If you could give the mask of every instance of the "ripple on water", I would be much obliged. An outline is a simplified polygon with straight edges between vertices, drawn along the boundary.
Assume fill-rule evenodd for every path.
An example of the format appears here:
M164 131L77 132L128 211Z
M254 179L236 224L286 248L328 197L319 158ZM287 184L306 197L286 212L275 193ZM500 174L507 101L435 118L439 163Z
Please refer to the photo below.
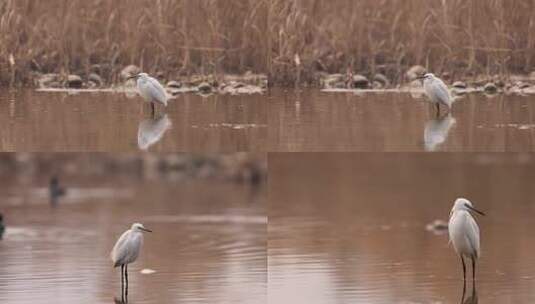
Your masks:
M133 197L134 193L131 189L121 189L108 187L90 188L83 188L69 187L66 193L62 198L62 204L77 203L83 202L89 200L104 200L112 198L117 199L125 199ZM28 190L24 196L19 195L6 197L5 200L11 206L49 204L49 189L46 187L37 187ZM110 200L111 203L114 200Z
M162 215L145 217L146 222L169 223L178 223L183 222L183 223L216 224L247 224L260 225L267 224L267 216L257 215L233 215L229 214L225 215L207 214L203 214L199 215Z
M39 227L34 226L30 227L14 226L8 226L5 231L4 238L5 240L14 241L22 241L26 242L31 241L49 242L56 243L68 243L87 242L87 238L94 237L97 235L95 231L91 230L87 230L67 228L59 228L47 226Z

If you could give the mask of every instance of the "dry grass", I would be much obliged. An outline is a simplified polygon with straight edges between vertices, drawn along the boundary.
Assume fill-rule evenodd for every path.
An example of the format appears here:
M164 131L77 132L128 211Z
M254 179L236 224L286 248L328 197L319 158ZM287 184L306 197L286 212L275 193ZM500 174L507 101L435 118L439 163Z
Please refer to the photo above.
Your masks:
M42 1L28 0L2 0L0 4L0 83L29 83L33 72L52 72L86 74L92 71L98 72L109 82L117 81L118 72L127 64L137 64L150 73L162 73L165 77L172 78L179 74L238 73L250 70L269 74L272 80L285 83L292 82L297 75L294 58L297 53L301 60L301 80L312 81L316 71L340 72L349 67L362 73L384 72L397 81L407 66L421 64L437 72L446 71L464 74L507 74L511 72L531 72L535 57L535 0L334 0L52 0Z

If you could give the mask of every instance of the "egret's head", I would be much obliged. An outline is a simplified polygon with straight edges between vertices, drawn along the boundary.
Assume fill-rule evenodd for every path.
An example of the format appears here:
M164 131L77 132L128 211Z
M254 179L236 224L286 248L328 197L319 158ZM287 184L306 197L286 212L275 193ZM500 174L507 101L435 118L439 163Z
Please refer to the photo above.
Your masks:
M458 198L455 202L450 214L450 215L454 213L455 211L459 211L464 210L470 212L474 212L481 215L485 215L484 213L474 208L472 203L468 200L464 198Z
M425 80L429 80L434 78L435 76L435 75L431 73L427 73L423 75L422 75L416 78L418 79Z
M140 223L135 223L131 226L131 230L133 231L144 232L152 232L151 230L147 229Z
M144 78L148 77L148 74L146 73L137 73L139 74L132 75L127 78L127 80L131 79L135 79L137 80L139 78Z

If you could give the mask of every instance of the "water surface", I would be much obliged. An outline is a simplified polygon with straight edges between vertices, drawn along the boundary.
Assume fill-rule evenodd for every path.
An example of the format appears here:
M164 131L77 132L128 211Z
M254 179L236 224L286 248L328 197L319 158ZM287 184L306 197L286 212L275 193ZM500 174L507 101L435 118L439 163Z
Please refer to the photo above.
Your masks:
M47 178L2 178L3 186L0 190L0 208L7 223L7 229L0 246L0 303L113 303L115 297L120 297L120 271L112 268L109 253L117 238L134 222L141 222L155 232L145 235L145 242L139 259L129 266L130 290L128 303L266 303L266 225L264 189L220 181L162 180L148 180L122 176L110 178L71 178L62 180L67 187L67 195L61 198L56 208L49 205L46 190Z
M304 151L535 151L535 107L530 98L516 95L487 96L482 94L467 95L457 100L450 116L443 111L437 118L432 107L421 94L386 92L379 93L325 92L310 89L296 90L273 89L265 94L243 95L214 95L207 97L191 94L182 94L171 100L166 110L159 109L157 117L151 118L149 106L134 94L130 98L123 93L98 92L70 94L66 92L39 92L24 90L0 93L0 151L135 151L144 150L165 152L174 151L202 151L221 152L244 151Z
M155 117L151 117L149 105L136 95L128 96L123 93L97 92L72 93L62 92L36 92L31 89L0 93L0 151L107 151L132 151L145 150L165 152L184 151L223 152L246 151L265 151L265 142L267 135L266 103L261 99L244 96L213 95L206 97L190 94L182 94L170 100L167 109L159 108Z
M316 90L290 91L281 91L273 90L268 112L269 130L268 147L273 151L319 151L323 152L340 151L522 151L535 151L535 104L533 98L514 95L504 95L488 96L481 94L472 94L464 96L456 101L451 115L447 115L444 108L439 118L435 114L435 109L426 101L422 94L396 93L321 92Z
M533 229L535 214L535 192L532 183L535 178L535 156L528 154L483 154L449 153L426 154L416 153L356 154L336 153L320 154L286 153L282 154L270 154L269 159L268 289L269 303L375 303L460 303L463 289L460 260L448 242L447 234L427 230L427 225L438 219L447 220L454 200L460 196L468 197L480 209L486 211L487 217L477 217L481 230L482 255L478 271L477 294L480 303L533 303L535 299L535 259L532 253L535 248L535 233ZM472 294L472 285L468 284L465 300Z

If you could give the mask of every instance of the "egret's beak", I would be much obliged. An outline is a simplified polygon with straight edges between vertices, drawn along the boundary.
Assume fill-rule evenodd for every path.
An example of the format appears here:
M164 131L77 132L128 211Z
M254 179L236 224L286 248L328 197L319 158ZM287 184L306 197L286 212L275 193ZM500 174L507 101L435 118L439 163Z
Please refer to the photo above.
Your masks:
M146 232L152 232L152 231L146 228L142 227L139 228L139 229Z
M485 213L474 208L468 205L465 206L469 208L467 209L469 209L483 216L485 216Z
M425 79L425 76L423 75L419 76L415 78L421 80Z
M133 75L126 78L126 80L135 79L136 79L140 76L137 74L135 75Z

